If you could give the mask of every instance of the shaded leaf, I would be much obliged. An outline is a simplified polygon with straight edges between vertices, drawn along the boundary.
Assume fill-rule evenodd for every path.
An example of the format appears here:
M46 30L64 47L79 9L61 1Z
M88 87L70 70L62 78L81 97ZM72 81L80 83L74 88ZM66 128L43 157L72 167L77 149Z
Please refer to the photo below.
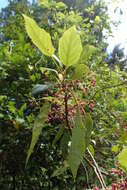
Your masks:
M80 112L78 109L77 115L75 121L75 125L72 131L72 142L69 155L69 160L68 158L69 165L71 169L74 179L76 178L78 168L81 162L81 160L82 160L86 149L85 138L85 127L83 123L81 117Z
M35 86L32 90L32 95L38 95L38 94L46 92L50 87L50 85L44 85L39 84L35 85Z
M90 140L91 132L92 132L91 130L93 126L92 125L91 119L89 114L86 114L85 119L85 123L82 119L80 112L80 110L78 109L76 118L74 123L75 125L72 131L72 144L70 150L68 162L72 172L74 179L76 178L78 168L84 156L85 152Z
M49 105L44 105L41 111L35 120L33 129L32 134L32 138L29 150L28 151L26 162L26 166L32 153L35 145L36 145L37 142L41 133L43 127L44 129L45 125L45 121L47 117L49 108Z
M64 130L64 127L62 126L61 125L53 141L52 145L55 146L56 144L59 140L63 134Z
M66 31L64 33L59 42L59 56L64 65L68 66L66 67L73 65L77 63L80 57L82 50L82 46L79 34L78 33L75 26L74 26L70 28Z
M65 129L64 133L61 139L60 144L61 149L63 157L66 158L68 154L68 148L69 146L68 145L71 140L70 138L70 134L69 134L68 130Z
M87 76L89 71L89 69L86 65L82 64L79 64L75 65L75 68L74 73L72 78L75 80L77 80L82 79L82 78Z
M84 64L98 51L98 48L95 47L91 45L87 45L85 46L84 47L80 58L80 62Z
M85 118L84 124L85 124L86 131L85 135L86 147L88 147L90 141L91 135L93 128L93 122L89 113L86 113Z
M56 177L62 174L66 171L68 167L68 163L65 161L64 160L63 166L62 166L53 172L52 176L50 177Z

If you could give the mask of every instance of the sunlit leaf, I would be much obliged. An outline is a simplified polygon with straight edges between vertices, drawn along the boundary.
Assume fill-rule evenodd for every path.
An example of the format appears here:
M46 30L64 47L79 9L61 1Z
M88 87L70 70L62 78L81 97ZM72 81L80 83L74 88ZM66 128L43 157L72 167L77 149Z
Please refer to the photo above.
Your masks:
M68 67L77 63L80 57L82 50L82 46L79 34L78 33L75 26L74 26L70 28L66 31L64 33L59 42L59 56L64 65L66 65Z
M127 147L126 147L119 153L118 158L118 160L120 164L123 168L123 169L127 170Z
M54 52L54 48L52 44L50 34L45 31L44 29L40 28L34 20L29 17L25 15L23 15L25 20L25 22L26 30L29 36L35 45L40 49L42 53L48 56L52 56Z
M118 145L114 145L113 147L112 145L112 152L116 153L120 150L119 149Z

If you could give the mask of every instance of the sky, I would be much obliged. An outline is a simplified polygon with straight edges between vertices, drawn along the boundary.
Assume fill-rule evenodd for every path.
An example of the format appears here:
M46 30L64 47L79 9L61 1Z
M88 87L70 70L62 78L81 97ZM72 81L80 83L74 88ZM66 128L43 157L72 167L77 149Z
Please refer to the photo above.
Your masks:
M109 37L108 40L109 46L109 50L112 50L115 45L120 44L122 45L120 46L125 48L125 53L127 56L127 0L122 0L118 3L111 3L108 5L108 9L109 15L111 19L111 20L115 21L119 21L122 23L120 24L116 27L112 27L113 35L113 37ZM118 8L116 13L114 13L114 11L117 6ZM120 9L122 10L123 14L120 15Z
M0 9L6 7L8 3L8 0L0 0ZM31 2L32 2L32 0L28 0Z
M108 12L111 19L111 20L115 21L119 21L122 23L117 27L112 27L113 35L113 37L109 37L108 40L109 45L108 47L108 51L111 52L114 46L118 44L120 44L122 45L120 46L125 48L125 53L127 56L127 0L120 0L118 1L114 0L114 3L109 0L105 0L108 5ZM0 9L5 7L6 5L7 7L8 1L8 0L0 0ZM124 14L120 15L120 10L119 12L120 8L121 9L123 13ZM117 6L118 8L115 14L114 11ZM32 3L32 0L28 0L31 1Z

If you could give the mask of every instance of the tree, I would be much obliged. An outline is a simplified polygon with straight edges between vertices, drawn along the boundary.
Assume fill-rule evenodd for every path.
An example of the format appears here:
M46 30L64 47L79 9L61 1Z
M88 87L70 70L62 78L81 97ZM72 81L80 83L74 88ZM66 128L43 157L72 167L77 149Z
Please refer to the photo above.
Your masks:
M112 52L109 56L108 59L108 63L111 67L115 67L113 66L118 65L119 66L121 70L125 70L126 68L126 57L124 53L124 48L122 48L121 49L120 44L119 44L115 46Z

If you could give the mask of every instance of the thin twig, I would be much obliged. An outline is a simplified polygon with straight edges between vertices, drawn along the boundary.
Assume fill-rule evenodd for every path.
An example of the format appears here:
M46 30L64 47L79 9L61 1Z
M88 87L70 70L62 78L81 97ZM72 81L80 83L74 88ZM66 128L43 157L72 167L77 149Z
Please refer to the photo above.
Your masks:
M54 54L53 53L52 58L58 62L61 68L62 68L63 65L62 64L58 57Z
M100 177L100 175L99 175L97 170L95 166L91 163L87 157L84 157L84 158L93 169L101 185L103 189L105 189L104 185Z
M106 189L106 185L100 170L98 165L96 161L88 148L87 149L87 150L93 161L93 163L94 163L100 177L103 184L103 188Z
M114 88L127 84L127 81L124 82L116 85L114 85L106 86L100 89L95 92L92 98L94 98L98 92L99 92L106 89Z

